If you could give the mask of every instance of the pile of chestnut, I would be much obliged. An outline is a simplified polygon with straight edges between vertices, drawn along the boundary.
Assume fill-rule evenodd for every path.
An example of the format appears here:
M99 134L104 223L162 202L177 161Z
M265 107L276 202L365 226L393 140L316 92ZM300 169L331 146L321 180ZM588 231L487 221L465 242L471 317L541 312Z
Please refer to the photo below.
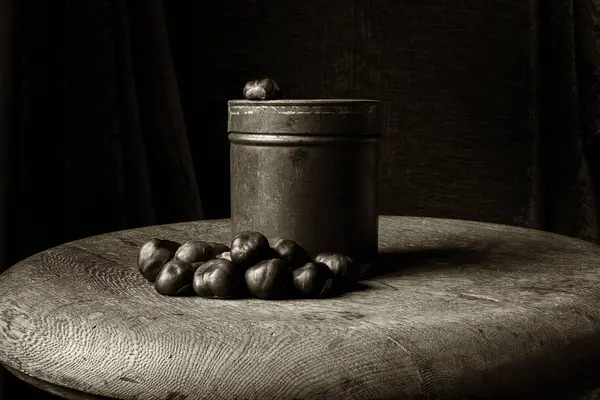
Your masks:
M262 299L279 299L292 297L321 298L345 291L358 280L358 267L350 257L336 253L322 253L311 259L306 251L295 241L288 239L274 239L270 242L262 233L250 231L245 231L237 234L229 246L221 243L198 241L191 241L181 244L168 240L160 239L152 239L141 247L138 258L138 268L142 275L149 281L153 283L156 291L164 295L174 296L194 293L202 297L221 298L236 298L253 296Z

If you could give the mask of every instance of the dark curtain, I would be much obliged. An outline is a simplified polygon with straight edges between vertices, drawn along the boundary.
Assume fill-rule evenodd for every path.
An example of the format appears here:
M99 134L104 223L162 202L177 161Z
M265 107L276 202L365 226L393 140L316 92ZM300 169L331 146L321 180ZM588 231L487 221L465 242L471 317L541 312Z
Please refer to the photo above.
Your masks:
M541 3L541 27L540 66L542 107L540 138L544 141L545 173L543 197L548 200L543 214L549 230L599 243L600 176L600 0L555 0Z
M556 0L440 1L357 0L288 2L240 0L170 2L161 0L69 1L47 2L0 0L0 271L34 253L77 238L121 229L229 215L228 146L226 131L226 100L238 97L246 80L262 76L273 77L290 97L369 97L384 100L387 122L383 132L381 170L381 213L469 219L510 224L548 230L591 241L599 242L600 138L599 67L600 0ZM42 395L4 375L4 398Z

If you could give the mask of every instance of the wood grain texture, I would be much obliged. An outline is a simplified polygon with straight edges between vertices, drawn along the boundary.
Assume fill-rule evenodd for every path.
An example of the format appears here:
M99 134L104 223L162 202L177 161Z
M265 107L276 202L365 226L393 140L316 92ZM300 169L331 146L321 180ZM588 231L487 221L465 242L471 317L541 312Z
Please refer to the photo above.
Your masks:
M382 216L380 220L380 249L383 261L379 276L363 282L360 289L335 299L319 300L264 301L253 299L229 301L198 298L174 298L159 296L138 272L135 264L138 247L152 236L183 241L192 238L216 241L229 239L229 221L218 220L152 227L97 236L59 246L24 260L0 276L0 362L13 369L49 383L99 396L126 399L404 399L516 398L526 395L547 399L560 388L563 399L600 383L600 377L589 375L600 366L600 248L592 244L544 232L499 225L452 220Z

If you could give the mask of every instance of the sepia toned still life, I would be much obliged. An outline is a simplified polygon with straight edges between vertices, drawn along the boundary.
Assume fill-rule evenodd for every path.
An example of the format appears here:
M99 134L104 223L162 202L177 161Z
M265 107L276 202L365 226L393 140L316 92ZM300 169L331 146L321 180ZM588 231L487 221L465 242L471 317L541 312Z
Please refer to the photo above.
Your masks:
M199 2L100 0L41 2L0 1L0 400L504 400L600 400L600 0L397 1L356 0L291 2L231 1Z
M0 276L0 360L11 373L34 386L68 399L369 399L464 398L515 398L529 392L541 380L558 381L581 371L594 354L583 352L600 311L586 294L596 289L600 247L550 233L489 223L433 218L378 215L379 144L382 113L380 101L364 99L285 99L277 82L267 78L248 81L242 92L244 99L228 101L228 129L230 145L231 218L152 226L89 237L55 247L24 260ZM564 371L557 360L567 360L572 369ZM28 288L20 292L7 290L17 285ZM545 399L557 388L549 386Z

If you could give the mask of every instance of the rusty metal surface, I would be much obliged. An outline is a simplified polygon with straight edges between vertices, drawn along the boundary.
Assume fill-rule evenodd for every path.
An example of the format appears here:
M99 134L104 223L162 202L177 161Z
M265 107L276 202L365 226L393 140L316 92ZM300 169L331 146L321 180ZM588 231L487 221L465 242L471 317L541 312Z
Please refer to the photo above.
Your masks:
M232 234L245 230L260 231L270 238L280 237L291 238L308 250L311 255L326 251L335 251L350 255L362 261L370 260L377 252L378 157L379 121L379 103L371 100L280 100L276 101L229 101L229 131L231 162L231 204Z
M287 99L283 100L258 101L242 100L233 100L228 102L228 132L272 134L349 135L360 134L371 135L380 133L380 102L372 100L348 99L322 99L300 100Z

